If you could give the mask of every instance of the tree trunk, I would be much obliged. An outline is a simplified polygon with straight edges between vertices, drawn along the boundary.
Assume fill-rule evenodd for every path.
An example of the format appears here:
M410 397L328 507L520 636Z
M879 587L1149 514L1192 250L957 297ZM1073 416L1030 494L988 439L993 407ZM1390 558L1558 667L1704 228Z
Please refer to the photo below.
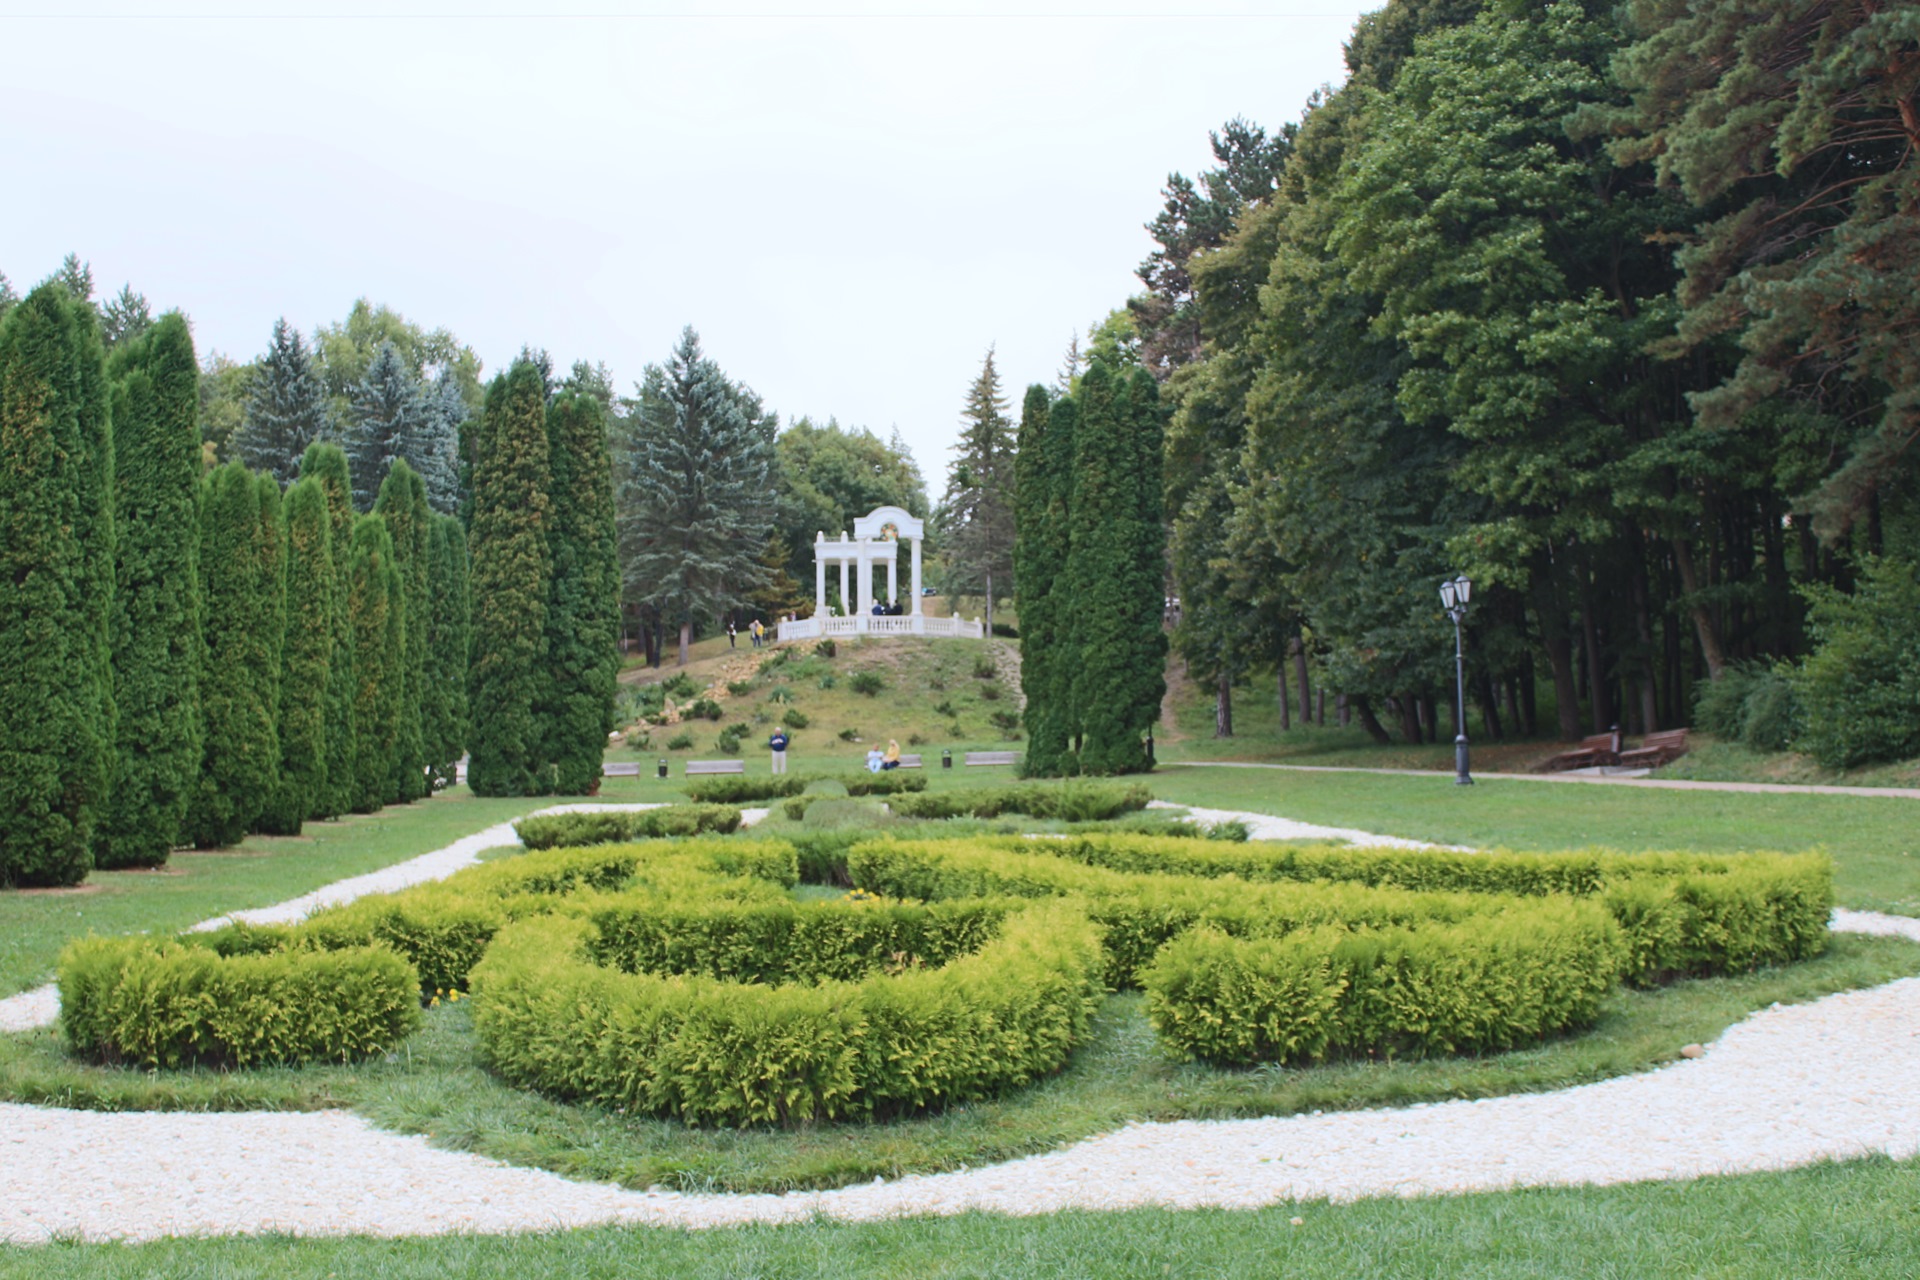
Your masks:
M1281 732L1290 731L1292 725L1291 705L1284 664L1276 670L1277 688L1277 705Z
M1336 713L1336 719L1338 727L1345 728L1350 726L1351 712L1348 695L1343 693L1336 695L1335 701Z
M1370 705L1368 698L1363 695L1342 695L1344 699L1344 707L1358 717L1370 737L1378 744L1383 746L1391 744L1391 736L1377 718Z
M1314 714L1313 721L1315 725L1324 727L1325 719L1325 688L1319 688L1314 691Z
M685 620L679 628L678 653L678 665L682 667L688 665L691 640L691 620Z
M1585 651L1585 662L1593 733L1606 731L1616 720L1608 690L1608 685L1590 584L1583 575L1581 586L1582 635Z
M1725 669L1725 657L1721 637L1711 611L1701 599L1699 582L1691 547L1684 538L1674 537L1670 541L1687 606L1708 669L1709 679L1718 680Z
M1311 720L1311 701L1308 666L1303 639L1296 635L1289 645L1292 656L1298 689L1300 718L1304 722Z
M1389 712L1395 715L1399 720L1402 733L1408 743L1414 745L1422 745L1423 738L1413 697L1402 698L1390 695L1386 699Z
M1490 675L1483 672L1476 679L1475 687L1476 696L1480 703L1488 735L1492 740L1499 741L1504 737L1498 702L1498 693Z
M1234 736L1232 717L1232 682L1229 674L1223 668L1217 679L1216 688L1215 738L1229 738Z

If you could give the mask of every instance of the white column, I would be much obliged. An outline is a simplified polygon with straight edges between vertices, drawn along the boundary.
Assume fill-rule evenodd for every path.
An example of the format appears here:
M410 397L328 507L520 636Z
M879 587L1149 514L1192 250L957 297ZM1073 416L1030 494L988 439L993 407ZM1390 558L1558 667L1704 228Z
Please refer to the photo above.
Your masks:
M818 625L820 634L824 635L826 612L826 586L824 534L817 530L816 539L816 603L815 618L819 620Z
M854 612L850 602L849 562L845 553L845 548L842 548L839 562L840 574L840 591L841 609L843 614L850 614Z
M859 612L863 617L869 615L872 607L872 564L867 544L863 539L858 546L858 573L859 577L857 593L859 601Z
M916 616L922 614L922 582L921 539L917 537L912 540L911 551L911 588L912 592L911 613Z
M887 599L890 604L897 601L898 591L898 564L897 545L890 545L889 549L890 553L886 561L887 575Z

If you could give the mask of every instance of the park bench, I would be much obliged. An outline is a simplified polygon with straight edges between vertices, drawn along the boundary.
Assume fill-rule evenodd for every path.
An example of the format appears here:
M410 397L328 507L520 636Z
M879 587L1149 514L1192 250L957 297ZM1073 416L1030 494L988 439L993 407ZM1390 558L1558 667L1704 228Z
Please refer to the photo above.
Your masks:
M964 754L964 762L965 766L1014 765L1019 762L1020 753L1015 751L996 750L998 751L969 751Z
M1538 771L1543 772L1563 771L1586 767L1612 765L1618 763L1622 743L1619 731L1616 727L1609 732L1584 738L1575 747L1557 754L1541 764Z
M898 760L897 767L903 769L922 769L922 756L918 754L902 754Z
M1656 768L1686 754L1689 748L1687 728L1659 731L1646 734L1638 747L1619 753L1619 763L1623 766Z
M691 776L729 774L743 774L745 770L744 761L737 759L707 761L688 761L685 767L685 776Z
M607 762L603 764L603 777L636 777L640 775L641 769L641 763L636 762Z

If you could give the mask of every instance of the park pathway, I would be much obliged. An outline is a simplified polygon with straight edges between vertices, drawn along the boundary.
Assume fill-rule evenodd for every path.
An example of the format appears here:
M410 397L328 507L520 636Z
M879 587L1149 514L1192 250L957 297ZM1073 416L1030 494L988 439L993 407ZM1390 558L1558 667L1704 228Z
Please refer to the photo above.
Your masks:
M624 1223L693 1228L804 1220L817 1214L850 1220L977 1211L1017 1214L1143 1206L1248 1208L1285 1201L1441 1194L1531 1186L1617 1183L1782 1168L1879 1152L1898 1159L1920 1155L1920 978L1789 1007L1772 1006L1728 1030L1700 1056L1645 1073L1552 1092L1382 1110L1236 1120L1137 1124L1048 1153L985 1168L903 1178L818 1193L723 1195L621 1190L432 1147L427 1138L387 1133L348 1113L102 1113L0 1104L0 1241L31 1243L59 1238L130 1239L277 1231L296 1235L498 1233ZM1834 928L1920 938L1920 920L1840 910ZM1274 824L1270 815L1206 810L1204 817ZM453 845L400 868L450 864Z
M1920 788L1857 787L1816 784L1788 784L1704 781L1571 773L1525 774L1475 771L1472 776L1476 780L1571 784L1594 784L1655 789L1783 794L1814 794L1875 798L1920 799ZM1443 778L1449 776L1445 770L1396 769L1353 766L1297 765L1262 762L1228 761L1161 761L1159 769L1215 768L1252 769L1316 773L1346 773Z

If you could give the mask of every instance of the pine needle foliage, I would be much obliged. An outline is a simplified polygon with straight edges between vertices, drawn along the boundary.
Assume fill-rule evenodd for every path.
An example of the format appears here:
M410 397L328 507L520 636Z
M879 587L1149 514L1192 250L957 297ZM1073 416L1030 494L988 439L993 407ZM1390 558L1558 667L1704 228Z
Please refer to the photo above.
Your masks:
M552 580L547 624L548 684L545 699L545 761L551 769L551 789L560 794L588 794L598 789L608 732L614 727L613 705L619 665L619 573L606 419L599 400L579 390L562 391L547 411L550 466Z
M9 310L0 332L0 582L0 716L0 885L76 884L92 866L91 843L111 770L113 734L107 617L112 585L111 461L102 352L92 310L56 282L40 286Z
M279 486L269 476L257 475L235 461L211 472L202 491L200 561L204 607L201 692L204 729L202 768L184 828L188 840L201 849L238 843L257 822L276 786L281 758L278 730L280 655L284 637L285 557Z
M466 753L468 725L467 677L470 638L469 567L466 531L457 516L434 516L430 533L431 591L426 678L423 700L423 733L432 790L439 790L456 782L458 760Z
M352 811L372 813L388 803L397 788L397 747L404 675L404 582L395 562L394 544L382 516L368 515L354 520L349 553L348 611L353 627L355 688L353 710L356 733Z
M1060 776L1073 771L1067 701L1056 694L1063 670L1071 670L1058 645L1062 601L1055 593L1068 542L1064 518L1071 481L1071 438L1074 416L1070 400L1055 405L1046 387L1030 386L1024 400L1015 459L1015 507L1018 536L1014 549L1014 572L1019 585L1021 664L1028 742L1022 769L1032 776Z
M429 613L430 513L424 483L404 458L396 459L383 482L373 512L383 517L393 542L394 559L402 581L405 613L400 684L400 717L395 752L396 773L393 795L400 803L409 803L427 794L425 741L423 737L426 654Z
M378 347L362 379L350 390L351 418L344 432L346 452L349 460L356 509L371 511L390 468L405 452L407 439L416 432L423 409L417 378L393 343L383 341Z
M1014 424L1009 420L992 349L988 351L977 379L969 389L960 440L955 445L943 507L943 533L948 545L944 553L948 590L955 595L977 595L985 598L987 619L990 623L994 597L1011 594L1015 532L1014 496Z
M243 424L233 440L241 459L253 469L271 474L284 486L301 473L301 460L307 447L327 434L327 416L324 390L310 351L299 331L282 318L275 322L268 351L255 368L247 399Z
M357 792L357 733L354 713L356 698L354 623L350 611L351 546L355 519L347 458L338 445L317 442L307 447L300 462L300 479L314 479L321 488L329 519L329 545L335 576L330 626L333 638L327 684L327 763L324 785L315 797L309 818L330 819L353 810Z
M317 477L299 480L285 494L287 563L285 617L279 707L280 773L259 824L262 831L295 836L328 789L329 685L332 668L337 579L331 544L331 522L325 489Z
M162 865L178 840L201 765L200 671L201 631L198 498L202 469L198 415L198 368L192 338L184 316L169 312L143 337L120 345L113 358L112 422L115 459L116 570L112 630L112 661L117 719L114 777L95 847L95 865L102 868Z
M551 474L545 415L546 386L538 364L524 355L489 385L473 471L474 513L471 531L472 646L469 691L473 717L468 785L479 795L522 795L540 792L543 737L536 710L543 693L551 567L548 531L551 514L547 489Z

